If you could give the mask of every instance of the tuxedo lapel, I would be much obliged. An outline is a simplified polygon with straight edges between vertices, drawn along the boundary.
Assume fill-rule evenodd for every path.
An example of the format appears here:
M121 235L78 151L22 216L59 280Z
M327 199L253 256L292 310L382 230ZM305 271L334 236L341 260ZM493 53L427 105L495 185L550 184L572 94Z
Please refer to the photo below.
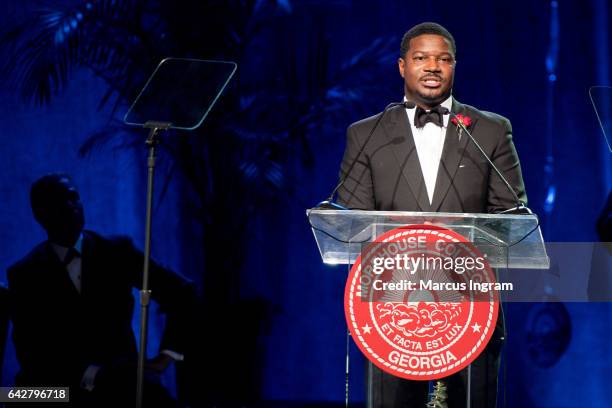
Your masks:
M432 211L438 211L446 196L455 176L469 139L467 135L459 133L456 126L449 119L442 153L438 170L431 208ZM453 99L452 113L468 115L465 106ZM471 133L476 124L477 120L471 116L472 122L469 129Z
M403 177L407 182L420 211L429 211L430 206L425 183L409 121L405 109L398 107L390 110L385 114L389 116L383 122L383 127L385 134L393 146L392 151Z

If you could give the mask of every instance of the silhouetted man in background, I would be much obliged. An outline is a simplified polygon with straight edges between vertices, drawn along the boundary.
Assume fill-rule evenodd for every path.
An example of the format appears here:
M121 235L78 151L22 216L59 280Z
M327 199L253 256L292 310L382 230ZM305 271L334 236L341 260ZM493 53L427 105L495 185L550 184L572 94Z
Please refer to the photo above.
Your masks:
M34 217L46 231L48 240L38 245L24 258L8 269L13 337L20 368L16 378L16 386L69 386L72 406L117 405L132 406L134 400L136 377L137 348L132 326L134 300L132 290L141 286L142 278L143 255L127 237L106 238L92 231L84 230L85 218L79 194L69 176L62 174L51 174L41 178L32 185L30 197ZM159 383L157 374L163 372L173 360L183 360L185 320L195 296L191 283L184 278L152 262L150 273L150 285L153 297L168 316L159 354L148 362L145 391L145 404L153 400L155 406L172 406L176 403Z

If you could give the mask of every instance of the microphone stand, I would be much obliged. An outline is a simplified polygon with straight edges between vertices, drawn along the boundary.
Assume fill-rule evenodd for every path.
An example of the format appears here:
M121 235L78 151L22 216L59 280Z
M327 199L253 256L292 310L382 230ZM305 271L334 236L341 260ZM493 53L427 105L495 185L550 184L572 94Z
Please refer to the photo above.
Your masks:
M449 114L456 119L457 125L459 127L463 130L482 155L487 161L505 185L514 198L516 205L517 206L500 212L500 214L512 213L515 212L519 214L522 213L533 214L531 210L522 202L507 180L501 172L488 156L484 150L471 134L461 119L457 117L457 115L445 107L443 114ZM472 366L470 363L467 368L466 404L466 407L471 408L471 403L472 391L471 386ZM503 323L504 339L506 336L506 330L505 323ZM504 319L503 310L502 306L502 319Z
M360 149L346 172L344 173L339 182L327 199L319 203L316 207L318 209L341 210L347 210L347 208L334 202L334 197L339 188L344 184L364 150L378 126L388 110L398 106L402 106L408 109L413 108L417 105L411 101L406 101L402 102L395 102L388 105L378 117Z
M142 127L151 129L145 143L148 148L148 157L147 162L148 176L146 207L144 255L142 286L140 293L140 307L141 311L140 322L140 338L137 371L137 381L136 404L136 408L142 408L144 389L144 375L147 347L148 323L148 315L151 292L149 289L149 272L151 244L152 210L154 178L154 171L156 159L156 148L159 143L159 132L167 130L172 124L164 122L147 121Z
M469 138L489 164L505 185L515 201L516 207L511 208L500 212L500 214L515 212L520 213L525 212L532 215L532 212L520 199L505 177L488 156L484 150L471 134L463 123L461 119L457 117L457 115L447 108L444 108L443 114L449 114L456 119L458 126L466 133Z

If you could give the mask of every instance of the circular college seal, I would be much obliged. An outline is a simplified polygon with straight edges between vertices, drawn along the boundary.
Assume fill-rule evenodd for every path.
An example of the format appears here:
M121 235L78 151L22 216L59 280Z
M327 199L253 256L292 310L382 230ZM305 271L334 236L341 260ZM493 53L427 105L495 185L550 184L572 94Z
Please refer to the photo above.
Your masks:
M350 272L345 289L345 313L349 329L355 342L369 360L383 370L395 376L415 380L428 380L446 377L468 366L485 348L495 328L498 312L498 294L493 272L483 256L462 236L452 231L431 225L414 225L395 229L380 236L376 241L366 245Z

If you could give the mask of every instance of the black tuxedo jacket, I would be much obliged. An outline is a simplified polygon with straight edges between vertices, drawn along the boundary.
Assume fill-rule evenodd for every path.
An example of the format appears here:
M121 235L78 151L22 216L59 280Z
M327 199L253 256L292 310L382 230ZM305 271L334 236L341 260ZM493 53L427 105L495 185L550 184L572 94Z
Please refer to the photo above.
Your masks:
M498 212L515 206L515 201L505 185L494 172L489 164L465 134L460 135L456 126L449 121L432 201L430 205L410 125L405 109L400 106L389 109L384 115L344 184L338 191L338 201L349 208L369 210L483 213ZM452 112L469 117L472 121L468 129L494 163L505 176L520 199L526 203L527 199L518 158L512 139L512 130L509 120L499 115L478 110L453 100ZM341 175L345 175L367 138L380 114L355 123L348 128L346 149L341 168Z
M66 270L48 242L41 243L20 261L8 269L13 337L20 368L16 383L26 385L61 385L78 386L85 369L92 364L103 366L122 360L132 360L136 358L137 349L131 323L134 303L132 288L141 288L142 276L143 254L134 247L130 239L125 237L105 238L90 231L84 231L82 249L81 294L76 290ZM192 285L186 279L152 262L150 270L150 287L153 297L168 315L168 319L161 347L182 353L183 349L180 329L183 309L194 296Z

